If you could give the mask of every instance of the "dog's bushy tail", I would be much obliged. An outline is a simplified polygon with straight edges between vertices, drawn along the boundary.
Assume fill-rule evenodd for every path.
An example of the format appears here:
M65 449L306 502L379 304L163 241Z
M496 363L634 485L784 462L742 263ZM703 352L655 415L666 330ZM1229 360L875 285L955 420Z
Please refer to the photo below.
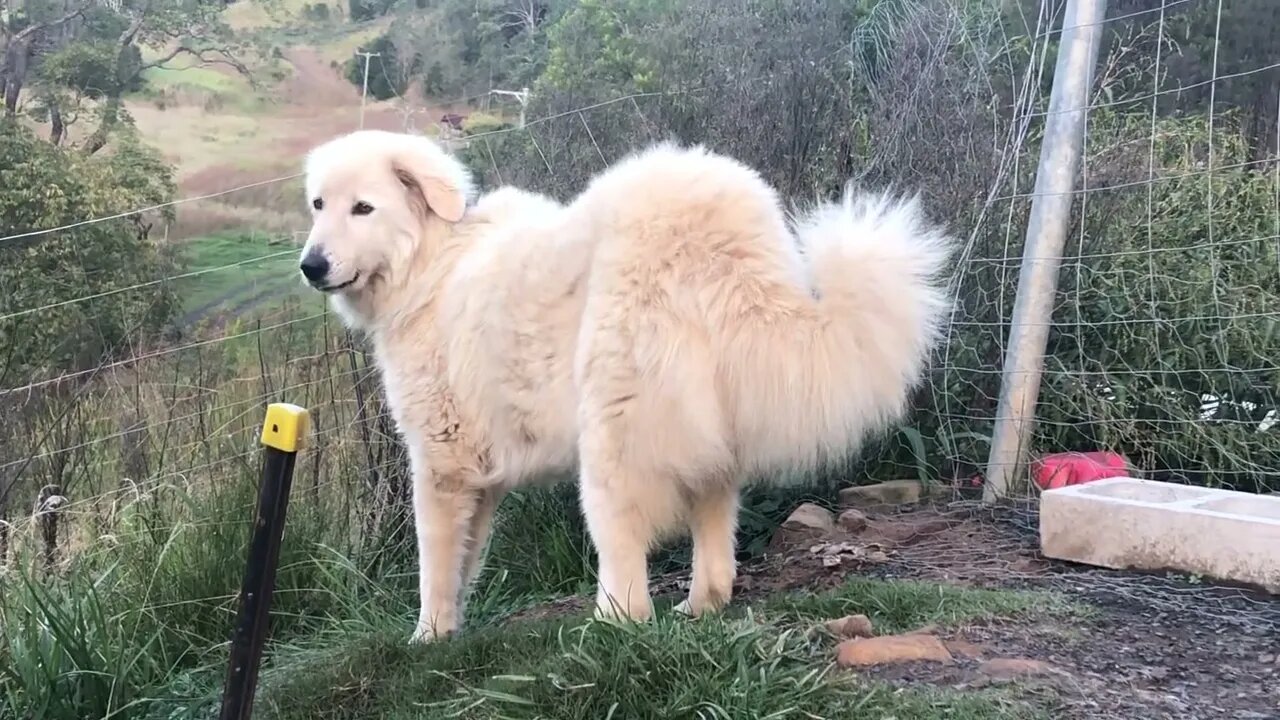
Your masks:
M839 457L855 448L870 433L883 430L902 416L910 391L921 381L950 304L943 271L952 252L951 242L942 229L927 222L916 198L895 198L885 194L859 194L850 190L840 203L823 204L798 218L793 225L796 239L807 259L814 298L796 298L798 306L811 310L789 321L777 321L748 334L746 352L736 354L735 418L740 458L754 471L804 467Z

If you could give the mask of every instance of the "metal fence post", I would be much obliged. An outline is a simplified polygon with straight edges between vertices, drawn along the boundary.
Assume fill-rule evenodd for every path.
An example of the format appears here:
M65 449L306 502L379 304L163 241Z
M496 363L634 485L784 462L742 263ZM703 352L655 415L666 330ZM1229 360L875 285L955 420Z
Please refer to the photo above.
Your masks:
M240 600L239 612L233 637L219 720L248 720L251 715L261 657L268 629L270 608L296 455L309 428L309 414L305 409L285 402L268 405L261 437L265 450L262 478Z
M37 499L34 516L41 537L42 549L42 569L47 575L54 572L58 551L58 530L61 509L67 502L61 486L52 484L42 487Z
M1004 364L1000 396L984 486L984 500L990 502L1007 494L1025 462L1034 421L1061 258L1068 229L1076 179L1082 156L1087 108L1106 14L1106 0L1067 0L1063 26L1043 138Z

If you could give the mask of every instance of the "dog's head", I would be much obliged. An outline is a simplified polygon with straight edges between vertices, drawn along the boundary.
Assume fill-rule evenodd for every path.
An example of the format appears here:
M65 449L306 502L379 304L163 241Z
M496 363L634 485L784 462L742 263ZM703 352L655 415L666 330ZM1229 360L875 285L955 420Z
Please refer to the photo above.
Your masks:
M307 156L305 172L306 201L312 212L312 226L300 260L300 270L309 284L319 290L350 301L407 266L421 243L431 241L430 234L462 219L473 191L470 177L465 167L427 137L379 131L360 131L336 138L316 148Z

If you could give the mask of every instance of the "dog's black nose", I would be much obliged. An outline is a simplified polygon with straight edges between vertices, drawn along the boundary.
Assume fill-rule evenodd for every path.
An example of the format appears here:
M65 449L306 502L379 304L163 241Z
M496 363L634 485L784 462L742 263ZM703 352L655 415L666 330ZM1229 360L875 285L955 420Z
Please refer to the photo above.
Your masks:
M322 254L315 252L311 252L304 257L300 264L301 271L308 281L314 283L319 282L325 278L330 268L329 262Z

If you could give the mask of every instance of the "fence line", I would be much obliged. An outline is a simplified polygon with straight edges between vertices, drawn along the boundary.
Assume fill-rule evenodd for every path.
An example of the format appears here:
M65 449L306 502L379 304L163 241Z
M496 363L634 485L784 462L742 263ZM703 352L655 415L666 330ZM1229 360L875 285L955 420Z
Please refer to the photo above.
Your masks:
M219 379L216 388L206 388L198 377L192 382L165 378L169 371L154 372L154 365L193 351L221 346L246 338L275 339L290 329L331 319L326 311L288 317L256 327L137 352L90 367L0 389L0 400L28 402L31 394L62 386L79 385L71 406L105 393L134 405L137 392L160 393L163 401L174 407L199 400L200 408L161 414L138 407L137 416L106 432L94 428L68 429L74 421L64 414L49 421L43 436L19 456L0 459L0 509L25 475L37 466L41 476L59 466L77 467L92 456L93 474L102 477L120 471L120 477L128 477L129 453L115 445L146 437L174 433L180 437L159 447L172 470L134 480L123 487L80 490L60 512L67 518L76 518L80 510L123 493L143 493L172 481L188 482L206 473L237 466L250 458L255 450L229 452L218 448L251 437L254 406L301 390L327 394L312 414L319 421L328 414L345 416L316 431L316 440L341 435L356 443L340 452L363 456L387 451L370 449L370 444L395 445L399 440L388 436L390 417L385 410L364 411L375 399L376 385L360 390L376 373L368 361L357 363L358 350L348 342L330 346L326 334L326 350L283 359L258 375ZM184 272L11 311L0 317L0 322L17 320L38 314L178 281L265 263L293 254L297 250L283 250L213 267ZM220 197L238 191L301 177L295 174L137 210L0 238L0 242L62 231L176 205ZM587 124L582 112L630 101L632 110L639 112L635 98L648 96L631 93L608 101L589 104L578 110L535 119L530 124L543 124L563 117ZM402 467L403 459L379 463L363 463L359 476L376 475ZM264 381L264 390L220 400L220 396L239 383ZM104 382L104 373L132 367L137 375L124 382ZM216 457L188 468L180 465L202 454ZM268 374L282 375L283 384L265 389ZM334 368L330 362L350 357L350 369ZM302 375L310 361L324 362L311 375ZM96 385L103 389L82 394Z
M1032 228L1023 247L1006 242L1003 253L977 252L964 259L960 273L987 276L1033 258L1063 263L1064 283L1031 317L1006 318L1006 277L999 278L1000 297L982 280L957 298L961 314L954 321L942 371L944 386L933 388L944 432L962 436L993 423L997 436L1011 426L1005 409L990 407L998 388L1008 394L1010 368L996 370L993 359L1008 351L1003 339L1031 331L1047 334L1048 352L1030 351L1028 363L1045 376L1031 385L1051 394L1025 409L1041 429L1014 444L1017 454L1051 449L1115 449L1127 454L1137 471L1184 482L1220 482L1260 490L1278 487L1280 466L1265 437L1276 428L1278 354L1273 327L1280 319L1280 242L1280 101L1277 105L1275 148L1249 156L1237 150L1239 127L1223 120L1219 102L1224 88L1275 76L1280 64L1274 55L1254 58L1252 66L1223 67L1219 57L1231 41L1223 35L1224 3L1209 7L1203 30L1213 43L1209 78L1169 84L1164 75L1174 48L1166 17L1177 2L1165 2L1144 12L1159 13L1143 31L1155 54L1149 67L1109 60L1116 76L1150 73L1150 91L1112 94L1101 84L1088 90L1093 101L1035 110L1028 115L1051 125L1058 116L1083 113L1085 151L1080 169L1063 188L1001 191L993 201L1008 204L1010 216L1051 198L1065 198L1071 213L1060 216L1076 238L1073 250L1028 251L1038 233ZM1017 466L1007 445L988 450L987 491L1002 489L1002 475ZM1131 226L1140 242L1104 243L1130 230L1128 191L1141 192L1141 223ZM1147 103L1145 136L1127 133L1123 108ZM1207 109L1180 116L1166 105L1198 92L1207 94ZM1246 186L1271 199L1272 222L1262 224L1262 202L1243 207ZM1116 171L1139 144L1145 171L1140 178ZM1103 17L1088 24L1100 28L1132 15ZM1024 476L1011 494L1035 491ZM1062 53L1079 42L1064 30ZM1107 224L1104 218L1119 211L1124 219ZM951 452L954 460L967 461L966 452ZM1270 172L1270 188L1258 183ZM972 399L954 404L953 395ZM1000 373L1003 384L988 381Z
M356 382L371 379L376 372L372 367L361 370L345 370L285 386L278 389L185 415L165 419L165 425L178 424L208 416L215 416L236 408L244 407L243 411L221 425L210 429L208 434L217 436L233 423L256 415L263 405L274 398L289 397L289 392L338 379L357 377ZM138 428L132 427L127 429L79 443L32 454L22 459L0 463L0 472L34 460L41 460L67 453L90 448L96 445L127 437L138 432ZM171 447L168 451L177 453L201 443L197 441L187 445ZM242 428L237 432L256 431L257 426L249 425ZM257 377L247 381L257 381ZM330 402L341 402L336 399Z
M98 299L179 280L193 278L212 273L225 271L240 267L296 254L296 250L291 249L214 267L180 273L153 280L92 294L55 302L0 315L0 321L18 318L48 310Z
M1244 348L1253 354L1180 354L1164 360L1163 353L1278 317L1264 283L1238 277L1213 288L1217 302L1197 302L1200 274L1178 272L1179 263L1204 254L1227 259L1280 239L1280 194L1274 206L1275 228L1228 228L1219 218L1227 176L1263 174L1276 160L1224 152L1224 125L1211 105L1207 124L1211 162L1171 162L1165 156L1186 127L1167 128L1163 104L1205 87L1217 97L1219 83L1264 77L1280 68L1269 60L1174 87L1163 83L1165 12L1190 0L1172 0L1154 8L1076 24L1101 30L1109 23L1146 16L1159 25L1151 87L1114 98L1093 87L1082 102L1044 109L1038 103L1048 38L1061 31L1041 17L1027 67L1012 73L1014 116L994 134L997 158L963 245L952 282L956 305L946 331L950 341L941 349L916 421L931 444L929 470L943 479L989 459L990 430L1002 415L995 407L1012 325L1009 306L1017 283L1008 272L1023 256L1022 228L1029 203L1059 197L1069 206L1074 248L1040 254L1069 272L1043 314L1015 320L1020 331L1044 330L1052 346L1042 369L1041 401L1029 450L1076 449L1093 444L1149 450L1153 428L1204 445L1230 461L1224 471L1274 479L1257 442L1241 436L1272 432L1276 411L1262 399L1216 384L1221 377L1251 388L1280 370L1264 341ZM173 411L168 418L139 408L139 425L95 429L91 436L60 430L18 459L0 457L0 475L34 462L53 466L144 432L181 426L187 435L166 448L174 457L200 449L205 440L189 438L196 423L213 418L210 434L231 434L230 441L251 431L252 407L284 393L315 392L320 397L317 417L327 418L326 438L355 429L372 434L337 451L357 457L369 450L388 414L379 410L376 382L367 363L357 369L361 351L326 326L333 318L325 311L137 352L98 366L0 389L0 402L74 383L101 382L101 373L129 366L139 375L111 390L128 408L136 391L173 397L170 404L212 400L206 409ZM521 179L510 153L527 148L530 166L545 177L575 181L627 149L606 128L616 121L632 122L636 142L651 139L668 103L638 101L704 94L707 87L667 92L632 92L541 115L525 124L467 135L457 144L473 148L482 169L508 181ZM1047 192L1027 187L1039 123L1083 111L1087 128L1081 185ZM248 337L258 338L268 368L208 382L182 375L169 382L157 370L183 352L223 346ZM0 316L6 321L211 273L229 271L293 254L285 251L16 310ZM1190 186L1207 209L1210 232L1171 233L1167 227L1171 195ZM1179 398L1153 414L1106 400L1107 394L1124 393L1158 375ZM211 198L302 176L295 174L131 212L0 238L0 243ZM1105 217L1129 190L1142 197L1140 213L1122 214L1135 242L1112 243ZM1160 470L1192 475L1203 470L1204 455L1167 449ZM1105 123L1141 104L1145 132L1127 134ZM297 355L270 345L292 329L316 332L300 342L312 345ZM129 459L122 454L93 460L102 472L124 467ZM1135 305L1111 308L1099 303L1121 297L1116 287L1133 291ZM1115 346L1144 343L1157 351L1120 355ZM361 472L379 473L400 467L394 463L364 462ZM1135 172L1117 174L1112 167L1132 153ZM242 462L247 452L208 464Z
M114 220L123 219L149 212L229 195L241 191L301 178L303 173L293 174L245 184L240 186L198 196L182 198L111 215L84 220L51 228L27 231L0 237L0 244L15 240L49 234Z

